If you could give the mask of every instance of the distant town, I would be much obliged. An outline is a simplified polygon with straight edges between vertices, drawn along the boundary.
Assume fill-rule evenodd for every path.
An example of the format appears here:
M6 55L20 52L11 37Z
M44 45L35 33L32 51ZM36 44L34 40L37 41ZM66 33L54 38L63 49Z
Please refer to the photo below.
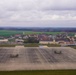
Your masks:
M61 29L63 28L60 29L59 27L59 31L60 30L58 33L58 27L56 30L56 28L51 29L53 28L50 29L46 28L43 29L39 28L37 29L38 31L35 30L35 28L28 29L32 31L27 31L27 29L26 31L27 27L24 32L24 27L22 31L22 29L19 30L15 28L11 28L11 31L10 28L8 28L4 29L6 28L2 29L0 28L1 29L0 32L0 45L25 45L29 43L34 43L32 44L36 43L34 44L45 45L51 45L52 44L60 46L58 45L62 46L75 45L76 45L76 33L74 32L75 28L73 30L72 28L68 29L67 28L67 32L65 32L66 30L66 28ZM51 31L49 31L47 33L47 29ZM10 36L7 35L8 33L9 35ZM65 31L63 31L64 29ZM41 31L42 30L44 31ZM57 33L56 31L57 30ZM5 36L6 35L8 36Z

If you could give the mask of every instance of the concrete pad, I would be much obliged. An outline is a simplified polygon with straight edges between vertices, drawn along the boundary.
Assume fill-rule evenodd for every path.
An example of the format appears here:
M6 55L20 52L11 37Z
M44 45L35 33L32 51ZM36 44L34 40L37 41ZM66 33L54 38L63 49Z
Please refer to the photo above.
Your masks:
M41 48L37 47L30 47L19 46L15 47L11 47L13 48L6 47L2 48L4 47L1 48L0 46L0 71L6 71L21 70L49 70L64 69L76 69L76 50L69 47L45 47ZM20 56L16 57L11 58L10 55L11 54L17 54ZM63 53L59 54L55 54L54 51L60 51Z

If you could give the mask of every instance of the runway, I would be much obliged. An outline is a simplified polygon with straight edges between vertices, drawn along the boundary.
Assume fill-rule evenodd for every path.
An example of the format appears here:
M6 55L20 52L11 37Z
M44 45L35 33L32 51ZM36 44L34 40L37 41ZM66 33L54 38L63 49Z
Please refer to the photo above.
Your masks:
M35 47L28 47L18 46L16 47L10 47L12 48L8 47L0 47L0 68L1 72L3 70L7 71L16 70L45 70L60 69L76 69L76 50L69 47L46 47L48 48L44 47L43 48ZM15 55L18 54L18 57L13 57L13 58L9 55ZM59 52L57 53L56 53L54 52ZM62 53L58 53L60 52Z

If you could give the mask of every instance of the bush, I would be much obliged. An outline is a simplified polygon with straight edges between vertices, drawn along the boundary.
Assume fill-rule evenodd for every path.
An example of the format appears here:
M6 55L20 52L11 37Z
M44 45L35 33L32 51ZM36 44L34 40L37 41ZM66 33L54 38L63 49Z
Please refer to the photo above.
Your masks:
M24 40L24 43L39 43L39 39L38 41L37 38L33 37L30 37L26 40Z

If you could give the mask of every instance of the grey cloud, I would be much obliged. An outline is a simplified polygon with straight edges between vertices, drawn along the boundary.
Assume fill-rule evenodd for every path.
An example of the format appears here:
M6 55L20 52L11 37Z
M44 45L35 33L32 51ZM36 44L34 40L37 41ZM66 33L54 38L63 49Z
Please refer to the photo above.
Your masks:
M20 11L25 10L23 11L30 10L46 10L44 11L53 10L76 10L76 1L74 0L0 0L1 4L0 2L1 7L2 7L7 10L10 11Z
M3 24L15 24L13 25L18 24L23 24L21 25L25 24L32 25L30 24L34 25L40 22L40 27L42 23L42 25L46 25L44 24L48 25L47 24L49 25L54 23L52 22L56 21L54 24L55 26L57 22L59 24L57 21L58 21L63 24L64 19L65 21L74 21L72 20L76 21L76 1L74 0L0 0L0 25ZM71 24L73 23L74 25L75 21L74 23L72 22ZM51 24L50 22L51 20ZM68 23L69 25L69 22Z
M43 7L43 10L76 10L76 1L74 0L50 0L52 1L49 0L45 1L47 0L44 0L44 3L42 3ZM47 1L47 6L46 4Z

